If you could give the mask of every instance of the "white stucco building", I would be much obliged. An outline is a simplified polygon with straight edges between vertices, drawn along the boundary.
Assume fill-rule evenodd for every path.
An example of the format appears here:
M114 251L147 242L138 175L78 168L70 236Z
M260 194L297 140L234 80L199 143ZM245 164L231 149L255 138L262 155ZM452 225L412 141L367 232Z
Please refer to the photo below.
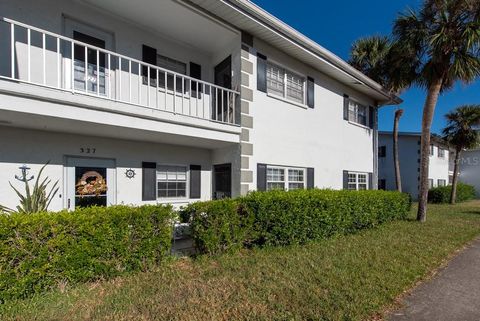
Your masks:
M29 175L36 175L43 164L50 162L45 171L49 178L59 182L60 191L51 204L52 210L92 204L140 204L167 202L181 205L191 201L242 195L252 190L320 187L361 189L377 187L377 111L382 105L400 102L376 83L327 50L246 0L94 0L0 0L0 161L0 204L12 207L17 204L17 197L8 182L21 189L23 184L14 177L21 175L20 167L27 165Z
M402 191L410 194L414 200L418 198L420 170L420 151L421 133L409 132L399 132L399 158L402 187ZM430 188L449 184L449 174L451 170L449 161L450 153L448 146L440 139L436 136L432 136L430 150L429 173L429 184ZM378 152L379 158L379 189L396 190L395 174L393 156L393 136L392 132L382 132L379 132L379 148Z

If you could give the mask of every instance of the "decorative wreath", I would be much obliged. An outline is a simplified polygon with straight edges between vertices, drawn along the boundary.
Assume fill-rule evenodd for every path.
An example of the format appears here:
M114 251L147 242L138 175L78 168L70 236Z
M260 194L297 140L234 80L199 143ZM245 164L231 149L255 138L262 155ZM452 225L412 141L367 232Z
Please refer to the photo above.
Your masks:
M101 174L95 171L89 171L84 173L76 185L76 194L81 196L92 195L98 195L105 194L107 190L107 185L106 181Z

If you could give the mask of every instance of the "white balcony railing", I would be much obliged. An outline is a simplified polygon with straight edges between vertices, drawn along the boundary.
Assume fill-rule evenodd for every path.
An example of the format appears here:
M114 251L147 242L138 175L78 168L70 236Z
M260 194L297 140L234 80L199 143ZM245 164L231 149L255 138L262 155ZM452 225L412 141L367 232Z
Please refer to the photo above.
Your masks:
M0 78L12 80L56 89L135 105L227 124L239 124L239 92L190 77L107 50L6 18L1 18L1 22L8 25L0 30L8 30L7 35L2 34L3 39L9 39L7 48L0 48L2 59L6 59L7 68L3 68Z

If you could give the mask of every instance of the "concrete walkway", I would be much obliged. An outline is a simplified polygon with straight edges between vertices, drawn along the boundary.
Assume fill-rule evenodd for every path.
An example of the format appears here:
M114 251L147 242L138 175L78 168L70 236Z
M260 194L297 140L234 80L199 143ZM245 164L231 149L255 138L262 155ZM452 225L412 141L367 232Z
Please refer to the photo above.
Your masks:
M392 313L387 319L393 321L402 321L411 320L420 321L424 320L433 321L471 321L480 321L480 238L470 246L456 257L442 270L431 280L419 286L407 297L403 300L404 307L399 310Z

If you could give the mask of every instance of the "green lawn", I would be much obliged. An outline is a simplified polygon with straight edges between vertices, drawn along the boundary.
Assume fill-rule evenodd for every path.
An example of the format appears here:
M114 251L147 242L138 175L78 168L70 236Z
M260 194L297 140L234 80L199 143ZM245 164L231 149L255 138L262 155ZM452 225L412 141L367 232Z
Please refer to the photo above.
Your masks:
M381 313L404 291L426 276L454 252L480 234L480 200L454 206L444 205L430 205L427 224L419 224L413 220L388 223L376 229L364 231L359 234L339 237L303 246L246 251L232 255L225 255L217 258L183 259L177 260L156 271L132 275L105 282L90 284L37 296L32 299L12 302L0 307L0 320L248 320L361 320Z

